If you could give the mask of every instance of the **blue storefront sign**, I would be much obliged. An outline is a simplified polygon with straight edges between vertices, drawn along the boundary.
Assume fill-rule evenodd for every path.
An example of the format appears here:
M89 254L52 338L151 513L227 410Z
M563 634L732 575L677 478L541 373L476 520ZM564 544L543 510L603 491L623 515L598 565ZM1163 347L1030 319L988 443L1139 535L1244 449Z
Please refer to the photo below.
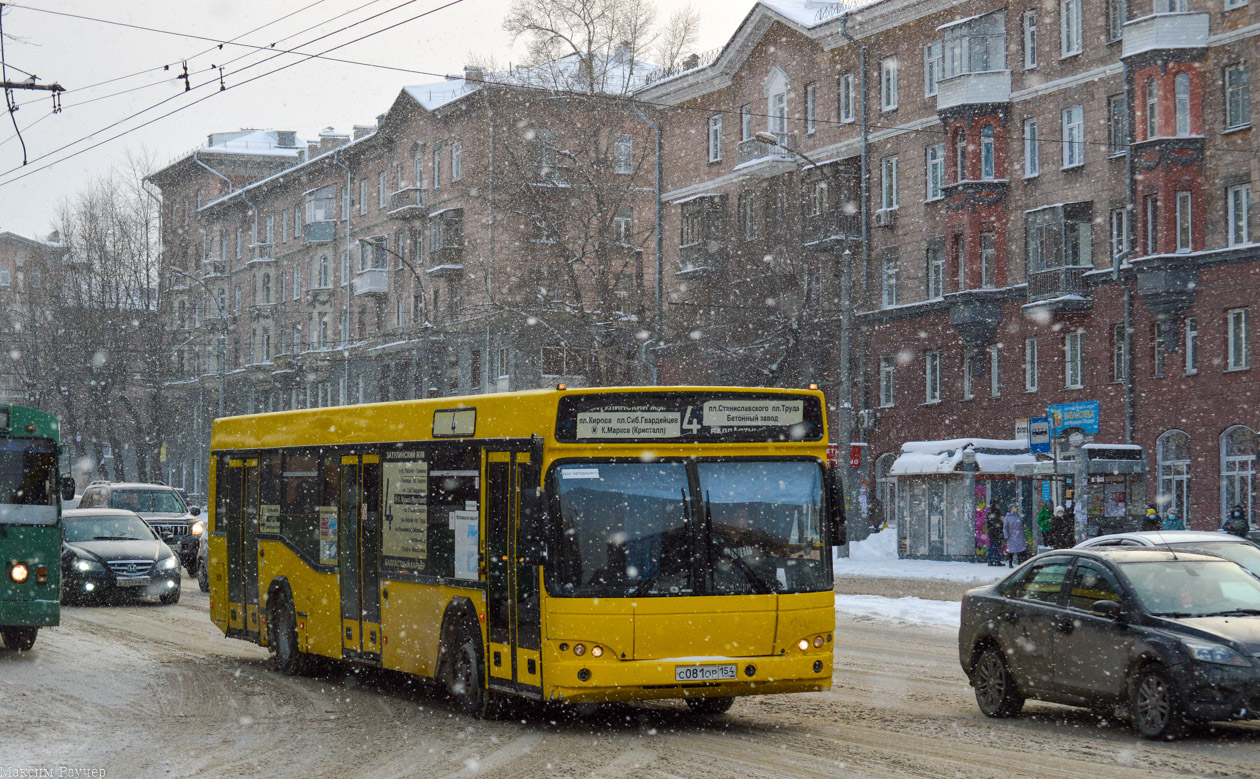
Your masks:
M1098 401L1084 401L1050 406L1048 410L1050 420L1051 436L1059 436L1063 430L1070 428L1076 428L1089 435L1097 435L1099 431L1099 421L1100 405Z
M1042 500L1047 502L1051 501L1051 481L1042 481Z

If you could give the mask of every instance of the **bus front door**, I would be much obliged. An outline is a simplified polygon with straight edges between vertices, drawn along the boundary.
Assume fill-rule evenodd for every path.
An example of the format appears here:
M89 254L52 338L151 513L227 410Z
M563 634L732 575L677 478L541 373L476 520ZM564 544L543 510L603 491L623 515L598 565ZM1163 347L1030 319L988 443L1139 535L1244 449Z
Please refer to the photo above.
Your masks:
M537 462L531 462L531 452L527 450L501 451L486 450L485 455L486 490L486 556L488 645L486 655L491 687L534 697L541 697L541 669L540 592L537 566L525 564L517 549L521 507L521 489L538 484L536 473Z
M342 457L338 542L343 658L379 663L381 649L380 632L381 610L379 569L380 553L381 468L379 455L350 455Z
M259 609L259 572L258 521L260 480L259 463L258 459L249 459L244 462L243 485L244 498L240 509L242 527L240 556L243 579L243 591L245 622L244 628L246 635L252 639L257 640L260 634Z

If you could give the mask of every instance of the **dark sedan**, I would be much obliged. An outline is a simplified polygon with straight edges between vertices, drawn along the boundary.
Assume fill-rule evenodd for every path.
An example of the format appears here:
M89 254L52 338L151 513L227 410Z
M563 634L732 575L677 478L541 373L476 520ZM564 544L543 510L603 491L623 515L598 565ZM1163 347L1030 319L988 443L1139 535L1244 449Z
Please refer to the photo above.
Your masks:
M177 602L180 596L180 560L145 521L134 512L114 509L77 509L63 512L64 532L62 559L62 603L102 600L114 596L157 596L165 605Z
M1260 580L1236 563L1217 556L1155 549L1077 549L1048 552L1024 564L1001 582L969 591L964 597L959 638L960 661L972 684L981 711L992 718L1017 715L1028 698L1109 711L1122 704L1143 738L1173 739L1191 722L1260 718Z

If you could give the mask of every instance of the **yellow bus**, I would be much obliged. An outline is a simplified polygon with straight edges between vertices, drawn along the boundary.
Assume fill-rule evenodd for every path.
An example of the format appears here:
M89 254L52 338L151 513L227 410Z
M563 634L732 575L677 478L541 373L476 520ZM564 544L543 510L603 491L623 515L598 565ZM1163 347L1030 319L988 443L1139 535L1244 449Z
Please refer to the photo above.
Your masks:
M824 397L818 390L665 387L549 390L302 410L217 419L212 431L209 561L211 619L225 634L269 647L281 672L298 675L318 656L391 669L441 682L471 716L491 716L509 696L573 704L682 697L700 715L725 712L735 696L829 689L835 619L830 546L844 543L843 502L836 476L828 466Z

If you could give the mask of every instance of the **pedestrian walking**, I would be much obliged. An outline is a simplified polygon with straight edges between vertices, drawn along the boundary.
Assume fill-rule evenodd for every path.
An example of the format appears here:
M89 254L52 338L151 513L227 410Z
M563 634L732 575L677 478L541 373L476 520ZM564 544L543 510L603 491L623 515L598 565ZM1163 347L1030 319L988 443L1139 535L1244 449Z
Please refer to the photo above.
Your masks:
M1246 539L1250 530L1249 521L1243 508L1239 505L1235 505L1229 512L1223 523L1223 529L1227 532Z
M1012 504L1003 522L1003 532L1005 537L1008 562L1008 567L1014 567L1017 562L1021 564L1028 558L1028 548L1023 519L1019 514L1016 505Z
M1056 549L1069 548L1074 545L1074 530L1071 517L1067 513L1064 507L1060 505L1055 507L1051 523L1051 546Z
M986 515L985 528L988 539L987 561L989 566L1002 566L1003 530L1003 522L1001 513L996 505L991 505Z
M1146 516L1142 525L1142 531L1147 532L1162 530L1162 522L1154 506L1147 505Z
M1053 515L1053 511L1051 505L1047 502L1043 501L1036 519L1038 528L1040 533L1041 544L1049 546L1051 543L1051 522Z
M1161 529L1166 531L1181 530L1186 529L1184 520L1180 516L1175 509L1170 509L1167 513L1162 525Z

